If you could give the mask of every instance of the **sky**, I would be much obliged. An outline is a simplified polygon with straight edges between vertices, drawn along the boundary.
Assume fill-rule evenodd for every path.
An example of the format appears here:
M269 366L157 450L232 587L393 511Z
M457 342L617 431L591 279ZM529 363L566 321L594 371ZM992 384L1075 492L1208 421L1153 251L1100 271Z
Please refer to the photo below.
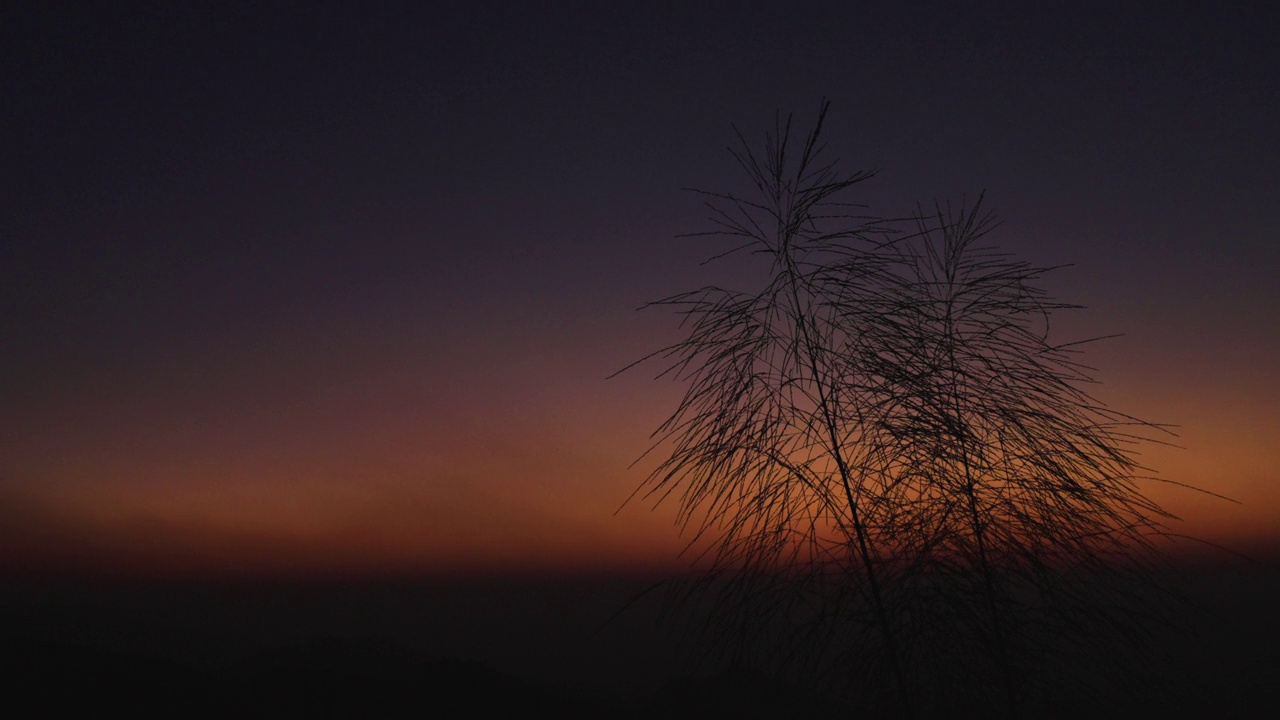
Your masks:
M706 212L687 189L740 190L745 183L727 150L735 126L759 139L780 111L810 123L824 97L832 102L826 134L847 170L878 170L861 197L886 215L980 194L1003 221L993 241L1037 265L1069 265L1044 281L1052 295L1087 307L1054 322L1062 340L1123 333L1087 351L1102 383L1094 393L1120 411L1177 427L1179 448L1149 448L1141 457L1165 478L1205 488L1237 502L1152 484L1151 495L1182 518L1179 531L1251 553L1280 547L1280 242L1280 79L1274 11L1204 5L1154 13L1140 3L1048 7L867 4L568 4L551 9L468 3L403 8L281 3L259 8L196 2L144 8L16 6L3 10L0 132L0 568L13 571L191 574L342 575L669 567L683 545L672 505L622 504L647 474L649 435L675 407L681 389L646 367L609 379L619 368L681 337L676 318L639 305L726 277L699 264L715 247L677 235L707 228Z

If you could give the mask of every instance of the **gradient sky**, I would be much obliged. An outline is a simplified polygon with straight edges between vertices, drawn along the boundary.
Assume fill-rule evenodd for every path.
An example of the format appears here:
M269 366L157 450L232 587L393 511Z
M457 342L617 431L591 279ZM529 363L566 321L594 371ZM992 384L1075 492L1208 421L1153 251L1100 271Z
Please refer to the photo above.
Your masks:
M648 367L607 381L613 371L679 337L675 319L638 305L721 277L698 265L712 246L673 236L706 227L698 200L680 188L741 189L730 155L731 122L758 138L780 109L809 122L824 96L833 100L827 136L849 169L879 169L863 198L887 214L980 192L1004 221L994 240L1036 264L1072 264L1045 283L1054 296L1089 306L1057 322L1063 340L1124 332L1085 356L1100 371L1097 395L1121 411L1179 426L1181 450L1153 449L1143 456L1165 477L1231 496L1239 505L1156 487L1186 532L1244 549L1280 545L1280 71L1277 17L1228 8L1153 12L1142 2L1028 11L1020 2L976 11L770 4L534 10L466 4L401 11L302 3L253 10L193 2L141 12L44 7L3 11L0 256L0 567L154 573L344 573L664 565L680 547L672 507L619 506L652 465L629 467L679 396Z

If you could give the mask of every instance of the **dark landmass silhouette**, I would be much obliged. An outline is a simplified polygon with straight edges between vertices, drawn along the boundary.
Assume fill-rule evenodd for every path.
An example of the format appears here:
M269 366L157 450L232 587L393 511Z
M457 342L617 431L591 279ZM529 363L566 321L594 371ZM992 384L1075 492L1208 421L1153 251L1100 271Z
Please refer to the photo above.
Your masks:
M531 682L477 661L433 658L386 641L321 638L223 663L201 664L48 641L11 639L4 643L5 662L11 667L12 700L45 713L112 708L132 713L172 716L254 716L449 717L658 718L730 714L735 717L771 717L836 712L841 708L809 696L798 689L745 670L706 677L678 677L644 697L593 695Z
M658 598L647 597L610 623L609 618L653 578L612 576L355 583L217 583L15 578L0 576L0 655L10 707L33 707L43 714L77 710L122 710L137 716L571 717L887 717L882 707L849 708L747 667L698 661L676 625L658 626ZM1180 668L1191 681L1175 688L1153 687L1108 710L1115 717L1260 717L1280 706L1280 563L1187 563L1182 583L1196 604L1197 636L1167 638L1170 667ZM1062 703L1048 717L1097 717L1098 712ZM962 701L948 717L968 717Z

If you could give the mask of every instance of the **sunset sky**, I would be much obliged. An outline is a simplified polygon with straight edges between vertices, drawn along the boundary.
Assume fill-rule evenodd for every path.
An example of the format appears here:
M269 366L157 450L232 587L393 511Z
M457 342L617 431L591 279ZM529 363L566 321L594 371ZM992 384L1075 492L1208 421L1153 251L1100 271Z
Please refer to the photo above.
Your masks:
M734 124L759 139L780 110L807 124L829 97L828 140L848 170L878 169L862 198L885 215L981 193L1003 221L993 240L1037 265L1071 264L1045 280L1053 296L1088 306L1054 321L1059 340L1124 333L1090 349L1084 360L1099 369L1096 395L1121 411L1177 427L1179 449L1149 448L1142 457L1164 477L1234 498L1239 504L1152 485L1152 495L1185 519L1176 529L1252 553L1280 549L1280 72L1276 17L1234 8L1154 13L1142 3L974 13L841 3L802 12L785 3L514 9L516 4L427 6L404 12L298 3L249 10L195 2L132 13L113 8L6 10L0 18L0 134L0 570L145 574L340 574L670 566L682 544L671 506L621 505L654 463L636 460L679 397L679 386L653 378L658 366L607 376L680 336L676 317L637 307L680 290L735 279L698 264L718 246L675 235L707 228L700 200L680 188L744 189L728 151Z

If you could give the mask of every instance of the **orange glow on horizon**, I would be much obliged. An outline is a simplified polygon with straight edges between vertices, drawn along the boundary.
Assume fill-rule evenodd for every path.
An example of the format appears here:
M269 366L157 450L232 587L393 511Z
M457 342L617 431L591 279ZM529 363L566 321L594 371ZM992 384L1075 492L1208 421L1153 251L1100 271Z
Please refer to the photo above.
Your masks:
M270 376L213 382L207 392L179 383L164 394L149 394L145 377L126 383L105 400L82 399L31 409L29 423L0 441L8 462L0 476L0 566L11 568L73 568L146 574L355 574L477 569L687 567L673 500L651 512L652 501L638 500L614 515L657 458L628 467L647 446L647 436L675 405L679 387L639 372L606 382L604 376L636 352L626 348L601 358L565 347L529 362L511 353L472 372L457 367L435 375L387 356L364 358L353 375L378 379L355 387L326 385L330 370L294 368L294 384L259 394ZM1159 482L1145 482L1144 490L1182 520L1173 530L1253 554L1280 549L1279 421L1270 403L1276 387L1252 388L1226 382L1210 387L1179 386L1120 365L1101 387L1103 399L1120 410L1158 421L1180 421L1178 448L1142 446L1140 459L1162 477L1233 498L1237 504Z

